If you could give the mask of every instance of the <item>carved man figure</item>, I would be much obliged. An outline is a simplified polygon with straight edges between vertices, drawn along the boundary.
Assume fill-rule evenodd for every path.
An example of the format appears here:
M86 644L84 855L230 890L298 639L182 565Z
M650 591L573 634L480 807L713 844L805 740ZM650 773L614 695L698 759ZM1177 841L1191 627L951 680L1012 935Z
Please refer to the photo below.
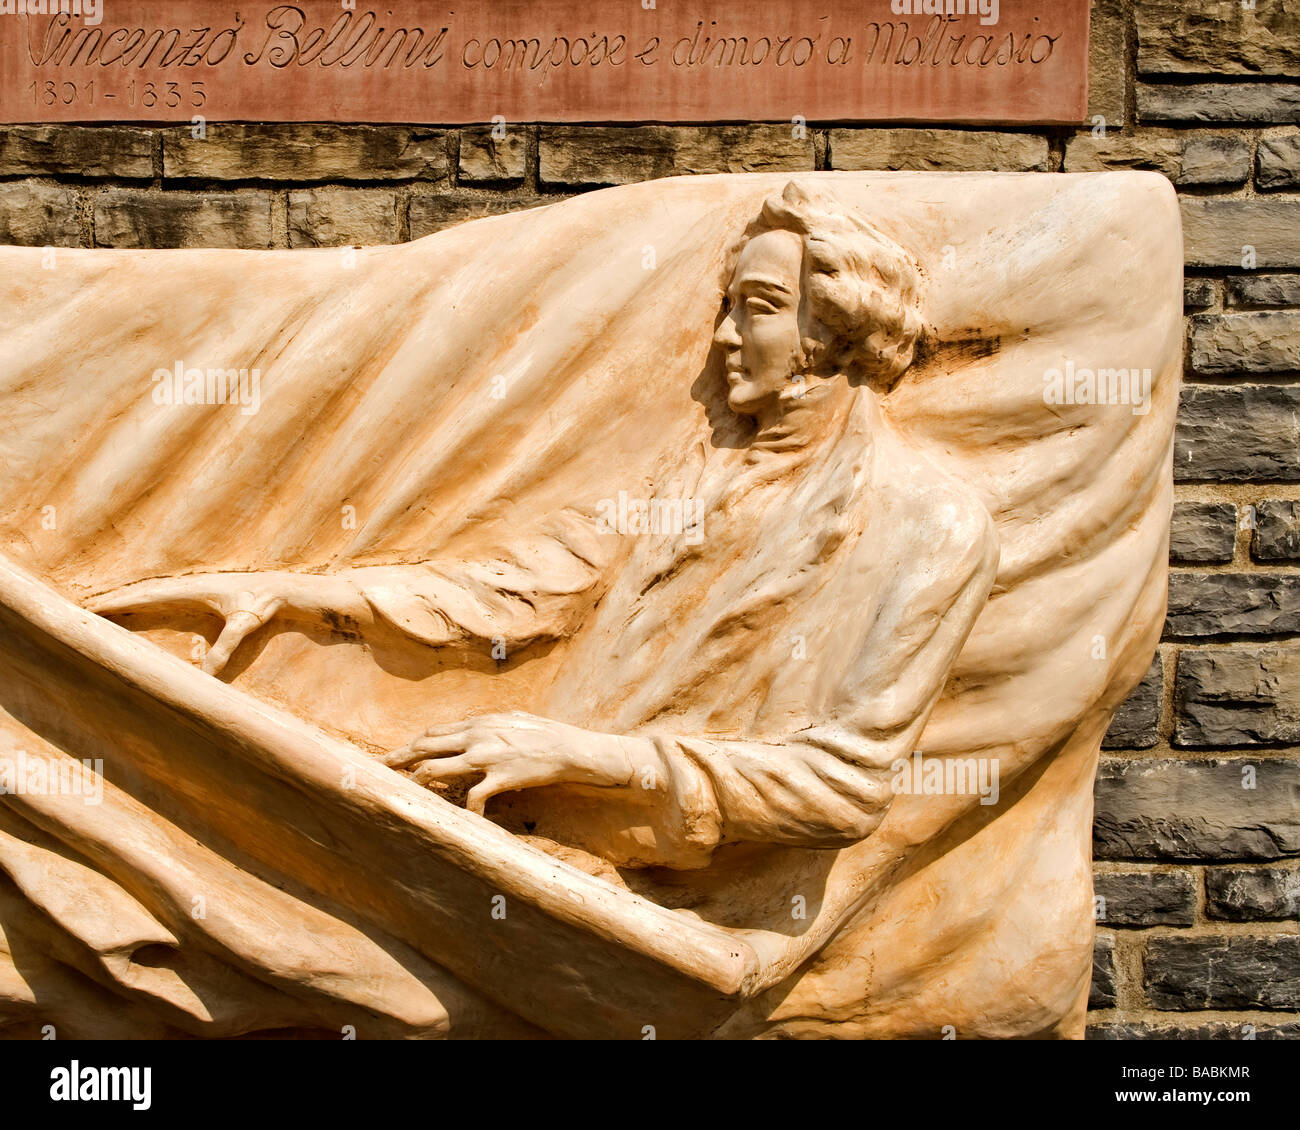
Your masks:
M544 790L520 799L532 829L622 865L705 867L720 846L743 841L815 848L843 847L871 835L891 801L892 764L911 753L994 580L999 552L991 518L975 495L916 451L889 425L880 403L906 374L923 332L920 267L906 250L832 199L793 184L766 202L738 251L714 341L725 363L726 407L709 449L689 450L656 489L689 495L703 515L702 537L604 537L593 521L594 500L579 500L482 560L450 559L318 573L201 574L129 585L92 604L101 613L212 611L225 623L203 666L218 674L248 635L271 619L342 626L363 636L388 633L434 648L563 646L562 674L541 695L544 711L482 715L432 727L386 759L426 784L469 781L468 806L478 811L499 794Z

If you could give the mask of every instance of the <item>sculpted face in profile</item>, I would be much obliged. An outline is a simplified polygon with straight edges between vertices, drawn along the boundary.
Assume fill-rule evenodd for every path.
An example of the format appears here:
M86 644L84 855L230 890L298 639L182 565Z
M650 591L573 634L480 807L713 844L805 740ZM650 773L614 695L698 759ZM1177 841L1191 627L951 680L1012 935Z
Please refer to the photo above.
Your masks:
M891 802L891 765L907 755L988 590L997 555L987 513L893 441L875 403L906 371L920 334L919 268L906 251L840 207L795 185L770 200L745 238L726 288L725 313L713 338L724 366L727 406L753 426L739 449L717 451L695 472L704 529L702 543L654 539L613 552L592 540L588 520L568 511L538 539L548 547L533 563L495 577L478 562L426 562L329 574L204 575L132 585L96 602L103 614L188 605L218 611L226 625L203 663L215 675L251 633L272 618L346 623L363 634L396 629L434 648L505 639L512 650L543 638L567 641L562 684L549 713L481 714L432 727L384 759L428 786L469 783L467 806L479 813L497 795L559 785L588 791L578 812L560 795L527 823L618 863L698 868L724 843L743 840L819 847L849 844L871 833ZM795 665L787 660L795 638L812 657ZM590 816L591 791L609 810Z
M727 291L728 312L713 340L725 352L729 407L735 412L755 418L761 431L778 425L792 402L808 392L808 379L841 380L850 386L865 383L886 392L910 364L922 326L918 300L919 270L904 250L832 204L813 202L795 185L781 198L768 201L754 233L744 243Z
M800 314L803 241L795 232L776 230L753 237L745 246L726 296L729 310L713 340L725 351L729 406L735 412L753 417L769 428L784 414L783 399L802 391L790 383L803 374Z

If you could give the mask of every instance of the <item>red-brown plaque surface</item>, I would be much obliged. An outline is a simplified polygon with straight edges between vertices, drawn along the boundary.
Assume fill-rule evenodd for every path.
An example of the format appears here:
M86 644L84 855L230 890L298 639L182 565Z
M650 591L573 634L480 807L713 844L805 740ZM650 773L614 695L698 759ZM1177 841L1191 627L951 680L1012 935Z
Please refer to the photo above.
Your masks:
M208 0L61 0L41 0L0 0L0 121L187 121L197 114L211 120L424 122L553 121L653 121L826 120L1076 123L1085 116L1089 0L658 0L562 0L463 0L450 4L413 0L301 0L294 4Z

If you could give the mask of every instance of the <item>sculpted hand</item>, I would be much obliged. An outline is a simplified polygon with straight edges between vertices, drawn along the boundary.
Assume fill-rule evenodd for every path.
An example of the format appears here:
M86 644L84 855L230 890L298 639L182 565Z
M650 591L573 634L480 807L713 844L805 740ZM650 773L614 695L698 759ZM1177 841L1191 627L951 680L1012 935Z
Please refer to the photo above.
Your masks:
M635 770L632 752L637 740L594 732L520 712L480 716L433 728L384 758L385 764L398 769L416 767L414 777L421 785L482 772L486 777L467 793L467 808L482 815L487 800L500 793L555 784L580 784L600 786L624 786L632 782Z
M280 573L210 573L136 582L95 598L87 604L91 611L103 616L145 612L203 612L215 614L223 620L224 627L204 658L202 669L209 674L219 674L244 639L268 621L285 607L288 595Z

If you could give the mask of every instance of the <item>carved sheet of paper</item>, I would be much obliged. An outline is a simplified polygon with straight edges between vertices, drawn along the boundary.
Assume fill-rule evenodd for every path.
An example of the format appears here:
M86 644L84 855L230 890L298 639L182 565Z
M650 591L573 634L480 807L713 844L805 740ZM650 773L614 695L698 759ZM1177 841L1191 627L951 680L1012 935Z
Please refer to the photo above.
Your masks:
M1149 664L1163 622L1173 433L1181 359L1181 236L1172 188L1154 173L1089 175L837 174L725 176L658 180L461 226L402 246L341 251L58 251L0 248L0 1031L124 1037L356 1030L358 1037L657 1037L1081 1035L1091 961L1090 797L1101 735Z

